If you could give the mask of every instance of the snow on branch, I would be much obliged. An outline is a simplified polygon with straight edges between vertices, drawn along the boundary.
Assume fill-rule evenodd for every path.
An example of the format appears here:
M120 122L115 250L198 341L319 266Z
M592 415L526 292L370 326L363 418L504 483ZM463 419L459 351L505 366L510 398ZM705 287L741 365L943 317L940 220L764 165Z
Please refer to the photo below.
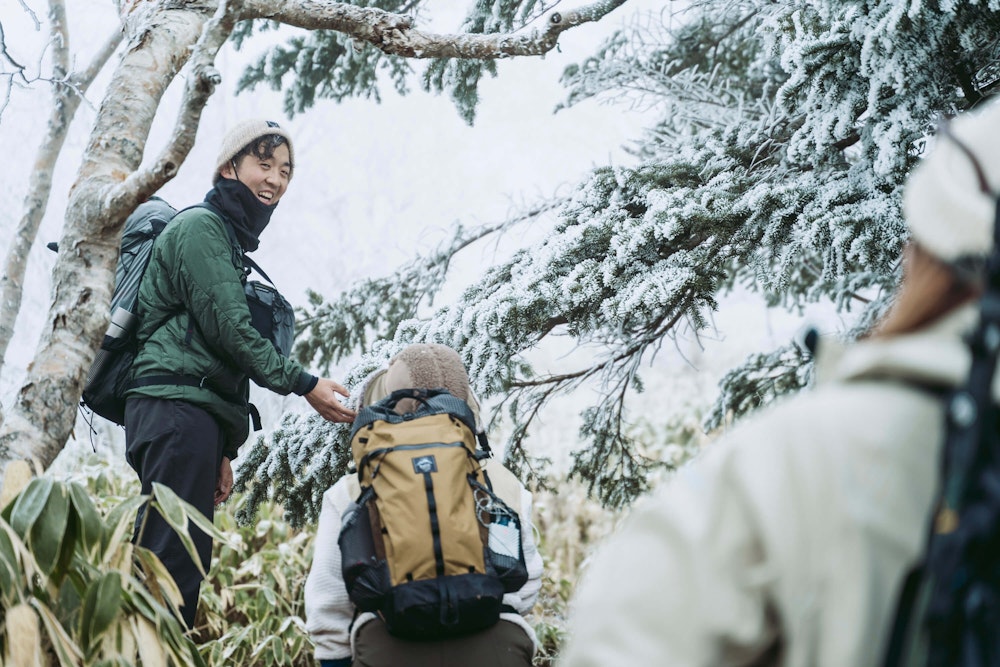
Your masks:
M543 55L555 47L560 33L582 24L598 21L628 0L599 0L570 11L551 13L541 27L527 27L507 34L436 34L415 29L412 17L373 8L320 0L244 0L241 19L268 19L311 30L326 29L344 33L359 41L371 44L385 53L410 58L451 58L488 60L517 56Z
M492 235L504 234L519 224L530 221L563 205L567 198L553 198L500 222L471 229L458 225L452 238L428 254L419 256L388 276L361 279L333 301L324 301L319 294L309 291L311 305L298 312L297 326L300 332L294 354L304 366L316 362L328 374L332 365L351 354L364 352L375 333L391 340L401 323L414 318L421 303L430 306L444 282L452 259L467 247Z

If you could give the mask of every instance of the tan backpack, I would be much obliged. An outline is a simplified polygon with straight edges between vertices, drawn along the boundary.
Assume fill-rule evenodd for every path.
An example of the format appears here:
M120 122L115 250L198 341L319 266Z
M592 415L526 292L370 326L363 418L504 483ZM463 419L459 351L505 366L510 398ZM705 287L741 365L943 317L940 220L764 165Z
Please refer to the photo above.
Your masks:
M352 429L351 444L361 490L358 500L345 512L339 539L344 579L350 597L359 610L379 612L391 634L416 640L458 636L487 628L498 620L504 593L518 590L527 581L518 514L495 495L479 462L490 455L488 445L478 450L474 416L466 403L443 389L420 390L404 389L360 410ZM400 415L394 409L399 400L414 398L420 404L416 411Z

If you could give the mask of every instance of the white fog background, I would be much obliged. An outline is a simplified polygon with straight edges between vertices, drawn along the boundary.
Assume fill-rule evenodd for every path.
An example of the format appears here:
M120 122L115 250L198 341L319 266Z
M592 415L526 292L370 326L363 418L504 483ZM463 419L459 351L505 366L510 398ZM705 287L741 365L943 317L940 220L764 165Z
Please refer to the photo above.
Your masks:
M475 126L466 126L447 97L423 93L415 79L410 95L400 98L390 85L382 85L382 104L370 100L320 101L310 110L289 120L282 111L281 93L262 88L236 96L233 91L244 65L276 38L274 32L256 35L238 53L227 45L216 62L224 78L205 110L195 146L176 177L158 193L179 208L200 201L208 188L219 141L230 124L253 115L277 120L293 134L297 164L294 178L254 256L293 305L304 305L307 287L331 297L357 278L384 274L449 237L452 225L460 220L466 226L499 222L525 207L573 188L593 166L633 164L625 148L655 116L655 110L589 101L556 114L553 110L566 94L558 79L564 68L592 54L604 38L628 22L649 20L650 11L676 22L682 3L663 0L631 0L602 21L562 33L559 49L543 57L499 62L499 77L482 81ZM721 303L714 333L667 343L642 375L648 390L636 403L656 416L712 402L720 375L750 353L785 343L805 322L804 318L766 309L755 296L737 295ZM44 244L59 239L67 199L105 87L114 66L112 61L90 90L73 123L54 176L52 199L30 257L21 312L0 380L0 400L9 407L34 352L49 303L50 271L56 257ZM21 214L33 158L44 132L51 98L45 81L14 89L0 119L0 153L6 163L0 183L0 252L5 252ZM43 0L0 0L0 16L9 52L29 68L29 76L49 71L43 50L48 37ZM66 0L74 69L83 68L118 20L112 0ZM559 465L578 438L573 400L554 402L531 437L532 453L552 456ZM452 297L504 252L504 243L476 245L454 268L444 298ZM146 148L147 161L156 156L172 128L183 83L177 80L165 97ZM441 2L420 27L450 33L459 28L466 2ZM254 393L267 424L284 410L307 410L304 400ZM121 460L118 428L104 423L95 438L103 452ZM64 458L90 452L92 438L81 420ZM571 352L550 344L534 358L542 363ZM38 30L21 2L36 13L42 24ZM421 73L425 63L411 63Z

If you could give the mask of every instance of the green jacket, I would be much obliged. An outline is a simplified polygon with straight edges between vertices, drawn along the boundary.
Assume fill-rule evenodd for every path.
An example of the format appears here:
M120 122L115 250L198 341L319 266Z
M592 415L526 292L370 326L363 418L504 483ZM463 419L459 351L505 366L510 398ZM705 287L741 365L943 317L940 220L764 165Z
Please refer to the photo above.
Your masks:
M158 384L130 389L127 395L181 400L200 406L215 417L226 435L225 454L232 459L248 435L248 377L260 386L282 395L294 392L302 396L315 386L315 377L304 371L299 363L279 355L272 344L253 328L242 284L242 252L237 242L232 239L219 213L196 206L179 212L155 241L151 258L140 285L137 313L141 320L138 336L139 349L132 368L134 381L151 376L176 375L205 379L201 387Z

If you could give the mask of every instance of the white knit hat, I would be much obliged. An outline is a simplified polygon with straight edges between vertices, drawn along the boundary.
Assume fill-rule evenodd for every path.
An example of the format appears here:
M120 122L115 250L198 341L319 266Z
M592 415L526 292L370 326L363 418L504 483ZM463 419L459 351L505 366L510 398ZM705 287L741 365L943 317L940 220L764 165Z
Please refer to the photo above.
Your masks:
M216 162L215 175L219 174L242 149L256 140L269 135L277 135L282 137L286 140L290 156L290 161L294 166L294 151L291 136L275 122L264 119L248 119L237 124L228 131L222 142Z
M960 265L971 260L972 267L990 252L993 246L993 233L997 196L1000 192L1000 103L990 102L980 109L962 114L949 123L946 132L939 132L930 154L915 169L907 181L904 192L903 209L913 239L933 255L951 265ZM979 165L989 193L984 192L975 163ZM968 154L957 142L961 142L975 159Z

